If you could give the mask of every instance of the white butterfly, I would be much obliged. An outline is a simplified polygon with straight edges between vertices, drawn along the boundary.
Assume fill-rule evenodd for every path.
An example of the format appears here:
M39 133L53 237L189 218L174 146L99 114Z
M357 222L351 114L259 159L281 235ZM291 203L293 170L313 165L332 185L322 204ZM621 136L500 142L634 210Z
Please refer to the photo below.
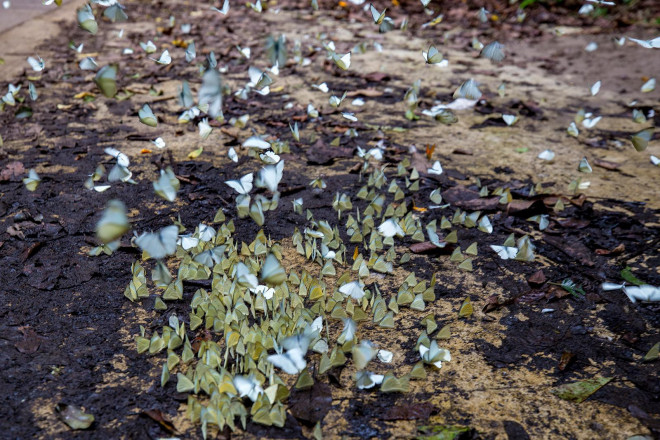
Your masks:
M546 149L538 155L538 158L547 161L552 161L554 158L555 157L555 153L552 151L548 149Z
M355 376L358 389L368 389L372 388L376 385L381 385L384 379L384 375L377 374L367 371L358 371Z
M238 162L238 157L236 152L234 148L233 147L229 147L231 148L228 151L228 156L230 159L231 160L236 163Z
M356 300L360 300L364 297L365 293L363 289L364 285L359 281L353 281L343 285L339 288L339 292L346 296L349 296Z
M369 362L376 356L378 351L375 347L374 344L366 340L362 340L359 345L355 345L352 350L353 360L357 369L360 370L364 369Z
M443 55L439 52L435 46L431 45L426 53L425 51L422 52L424 60L428 64L437 64L443 61Z
M602 116L597 116L599 117L591 118L586 118L582 121L582 125L586 128L590 129L595 127L602 118Z
M240 180L231 180L224 182L240 194L245 195L249 193L253 187L253 182L254 178L253 173L249 173L240 178Z
M353 122L357 122L358 120L354 113L347 112L343 112L342 115L344 118Z
M204 118L198 123L199 133L200 137L203 139L207 139L210 134L213 130L213 129L208 122L208 118Z
M391 362L393 358L393 354L391 351L380 349L378 352L377 356L380 361L384 363L389 363Z
M481 56L495 62L500 62L506 57L503 51L504 45L496 41L494 41L484 46L480 53Z
M597 50L598 48L598 44L595 42L589 42L585 48L585 51L589 52L593 52Z
M273 285L279 285L286 281L287 276L286 272L277 258L273 254L269 254L266 258L263 265L261 269L260 279L268 284Z
M215 7L211 7L211 9L224 15L228 15L227 14L230 8L229 0L225 0L221 9L219 9Z
M443 169L439 161L435 161L432 166L432 168L427 169L427 171L429 174L440 175L443 173Z
M224 256L224 251L227 246L219 246L212 249L209 249L198 254L193 258L193 260L210 268L212 268L217 264L221 262Z
M656 84L656 80L655 78L651 78L643 84L640 90L642 93L646 93L651 92L655 89Z
M250 272L249 268L243 263L239 261L234 267L234 276L238 284L245 287L252 288L256 288L258 285L258 280L256 276Z
M268 188L272 193L277 192L277 187L282 179L282 172L284 169L284 161L282 160L276 165L267 165L260 170L255 181L255 185L260 188Z
M191 41L186 48L185 53L185 57L187 62L189 63L193 61L196 57L197 53L196 54L196 49L194 41Z
M263 149L269 149L271 148L271 144L258 136L252 136L243 142L242 146L245 147Z
M518 252L518 248L505 246L491 245L490 247L501 257L499 258L506 260L515 258Z
M449 350L439 348L436 340L433 340L428 347L422 344L419 347L420 356L422 360L426 363L434 365L438 368L442 368L442 361L446 362L451 360L451 356Z
M154 53L157 49L156 45L150 40L146 43L140 42L139 44L142 49L148 54Z
M343 319L344 326L342 332L338 338L338 342L341 344L352 341L355 337L356 332L357 330L357 326L356 322L349 318Z
M323 92L323 93L327 93L329 92L329 88L327 84L327 83L324 82L319 85L317 85L313 84L312 87L317 89Z
M160 59L150 58L152 60L157 62L158 64L167 65L171 63L172 59L170 55L168 49L164 50L159 58Z
M181 245L184 250L188 250L194 248L198 245L200 241L198 237L194 237L191 235L183 235L178 237L180 238L177 240L177 244Z
M349 52L343 55L333 53L332 58L337 66L341 68L342 70L346 70L350 67L351 61L351 52Z
M81 60L79 64L79 68L82 70L96 70L98 69L98 65L92 57L87 57L82 60Z
M248 397L252 402L256 402L258 398L264 391L253 375L247 377L245 376L238 375L233 378L233 383L235 387L239 394L239 397Z
M516 115L504 114L503 113L502 117L507 126L510 126L517 122L518 118Z
M393 237L396 235L402 237L405 235L403 230L401 227L394 219L390 218L382 223L378 228L380 234L385 237Z
M160 137L159 137L152 141L151 141L157 148L161 149L166 147L166 144L164 140Z
M198 227L199 234L198 235L201 241L206 242L210 241L214 239L216 235L216 232L214 228L210 226L200 223Z
M459 88L454 92L453 97L454 99L461 98L465 98L471 100L477 100L481 98L482 94L478 87L478 83L473 79L469 79L459 86Z
M128 156L114 148L108 147L104 149L105 153L115 158L117 162L117 165L125 167L127 167L130 165L130 161L128 157Z
M208 113L210 117L215 118L222 114L221 107L222 109L222 83L220 75L215 69L208 69L205 73L202 79L202 85L199 90L198 94L200 106L207 104L208 106Z
M45 67L45 63L43 59L37 55L36 58L32 57L28 57L27 60L31 67L34 71L39 72L43 71Z
M591 95L594 96L598 93L601 87L601 81L598 81L592 85L590 89Z
M168 255L176 253L178 234L178 226L174 225L170 225L162 229L155 233L144 233L135 239L135 242L142 250L147 252L151 258L157 259L161 259Z
M294 348L285 352L286 353L270 355L266 358L268 362L281 369L286 373L292 375L298 374L306 368L307 364L304 358L305 352L298 348Z
M627 37L629 40L645 48L660 48L660 37L657 37L653 39L649 40L641 40L629 37Z

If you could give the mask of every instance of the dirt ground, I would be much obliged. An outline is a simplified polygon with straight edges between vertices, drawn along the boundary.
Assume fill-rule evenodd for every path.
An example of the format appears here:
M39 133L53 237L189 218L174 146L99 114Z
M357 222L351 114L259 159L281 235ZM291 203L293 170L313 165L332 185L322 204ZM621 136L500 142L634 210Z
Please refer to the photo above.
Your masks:
M440 370L428 370L426 380L411 381L410 392L389 394L356 388L352 363L318 376L312 390L292 392L283 429L248 422L246 430L212 432L210 438L311 438L317 420L325 438L473 438L496 439L555 438L656 438L660 432L658 361L641 360L660 339L658 303L633 303L620 291L602 291L602 282L621 282L624 268L650 285L660 286L660 225L659 168L650 162L649 155L660 156L657 132L646 151L637 153L628 140L634 132L658 123L660 89L641 94L639 88L660 70L659 50L612 43L615 37L652 38L658 36L660 9L654 2L633 2L599 18L580 17L571 2L562 8L533 4L522 24L515 22L515 7L503 2L431 2L435 15L426 15L420 2L382 5L398 25L407 16L410 30L381 34L361 7L320 1L317 13L301 0L273 3L260 15L236 3L225 17L194 1L126 1L127 24L99 20L99 33L93 37L75 26L75 1L0 35L0 88L33 81L40 98L0 112L0 280L0 430L2 438L201 438L200 428L186 417L187 393L177 393L174 381L160 387L161 368L166 356L137 354L135 338L143 325L150 333L163 327L172 313L187 318L197 285L184 283L184 299L155 311L156 294L136 304L122 295L131 278L131 263L141 256L126 237L113 256L87 256L97 244L94 228L108 200L120 199L126 204L134 231L156 230L179 219L191 231L200 221L210 224L219 208L237 224L236 238L249 244L260 229L252 220L236 218L233 192L224 182L260 168L239 145L255 132L288 141L279 211L266 213L265 234L282 243L286 269L318 274L320 269L295 252L290 236L308 225L304 217L293 213L292 200L301 197L316 217L343 226L331 204L337 192L348 194L361 211L367 203L355 197L363 184L354 168L362 162L354 152L384 140L386 175L405 189L405 182L396 176L397 165L408 158L421 174L419 192L406 191L406 206L429 208L429 193L440 186L447 208L415 211L423 223L452 217L457 209L487 212L493 224L493 234L458 226L458 247L479 243L472 271L459 270L449 251L417 253L409 236L396 244L397 260L408 251L412 257L387 275L372 274L365 283L376 284L388 301L411 271L422 281L437 275L436 298L421 312L402 308L391 331L369 322L361 323L359 336L395 353L391 364L377 364L378 373L407 374L420 357L414 348L427 315L433 314L439 329L450 324L451 338L441 341L453 356ZM297 39L312 64L303 67L290 61L276 78L269 96L224 97L224 118L251 116L245 129L212 120L213 134L201 141L195 124L178 124L177 88L185 78L196 92L201 82L197 65L212 50L225 70L223 79L233 91L246 84L248 65L267 67L264 42L269 35L286 34L290 54ZM101 194L82 186L99 163L112 164L103 150L111 145L130 156L136 185L116 185ZM450 100L454 89L470 77L480 82L484 97L474 108L456 111L458 123L445 126L420 112ZM119 98L104 98L93 83L94 74L77 68L83 56L94 56L99 65L119 63ZM501 245L510 233L531 235L538 256L534 262L500 260L488 245ZM550 392L559 385L600 377L613 379L580 404L558 398ZM60 402L85 408L96 420L88 430L74 431L59 420L54 408ZM151 182L170 164L182 183L176 203L165 203L154 194ZM354 52L349 70L341 71L316 48L323 33L342 54L364 42L365 53ZM471 46L473 37L505 44L507 57L500 65L481 58ZM581 128L577 139L565 132L580 107L604 118L594 129ZM173 64L162 67L147 59L137 43L149 40L171 51ZM407 121L402 97L415 80L422 79L417 121ZM481 186L509 188L514 200L504 204L477 195ZM433 42L450 62L446 68L424 64L421 53ZM335 95L350 92L339 112L328 105L329 95L311 87L324 81ZM138 123L137 111L148 102L160 120L157 129ZM189 65L174 40L195 39L198 61ZM29 193L21 181L33 167L43 179L37 190ZM24 58L35 53L47 61L41 76L30 70ZM630 120L633 108L656 113L642 126ZM155 409L173 420L174 431L144 414ZM312 420L297 408L309 400L323 415ZM558 285L570 277L585 293L573 296ZM581 177L591 183L577 195L568 191L569 182ZM471 299L475 313L466 319L457 315L465 298ZM459 436L440 437L434 430L450 426L464 428ZM475 14L482 5L499 18L482 24ZM548 214L551 224L542 232L528 217ZM579 174L576 164L587 156L594 173ZM294 120L300 125L301 142L293 141L288 125ZM328 188L314 192L308 182L322 176ZM426 172L435 159L445 168L440 177ZM536 158L546 148L557 154L550 164ZM252 47L251 61L244 60L234 46ZM30 105L32 117L15 119L18 108ZM329 320L329 332L336 337L341 331L341 321ZM507 127L500 115L518 114L518 123ZM161 135L168 145L159 151L149 141ZM306 108L310 102L321 112L318 118L308 118ZM422 26L441 11L445 18L436 26ZM236 165L226 157L232 145L241 157ZM82 55L68 48L69 41L85 44ZM602 80L601 92L590 97L589 86ZM357 123L342 118L340 111L356 112ZM181 34L181 23L192 23L191 34ZM529 189L540 182L544 192L531 195ZM187 156L202 145L204 152L193 160ZM308 355L309 364L316 369L318 354ZM366 100L364 107L351 104L355 96ZM598 51L584 51L590 42L598 43ZM358 137L344 136L348 128L356 129ZM135 49L134 55L121 55L126 46ZM496 91L502 82L507 86L503 97ZM169 16L176 17L176 27L168 28ZM560 197L566 208L553 210ZM428 160L425 149L436 145Z

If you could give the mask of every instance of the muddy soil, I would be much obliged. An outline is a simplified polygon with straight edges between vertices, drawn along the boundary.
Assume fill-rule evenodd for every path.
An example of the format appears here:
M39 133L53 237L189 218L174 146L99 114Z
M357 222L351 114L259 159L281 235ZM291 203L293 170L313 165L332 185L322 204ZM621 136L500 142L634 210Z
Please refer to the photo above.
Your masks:
M100 22L96 38L75 27L71 3L51 18L24 23L23 34L48 22L52 33L38 45L0 54L11 66L0 65L2 90L35 76L21 59L37 52L49 66L34 82L41 94L35 103L25 102L0 114L0 259L2 271L0 293L0 425L3 438L201 438L200 429L185 417L187 395L176 392L176 383L159 386L163 355L139 355L134 344L141 325L150 331L161 328L173 312L186 317L196 284L184 284L184 299L159 312L154 309L155 294L137 305L122 295L131 278L130 264L141 256L126 237L114 255L90 257L87 252L98 243L93 229L110 199L125 201L134 231L156 230L178 219L190 229L211 221L220 207L237 225L237 239L250 243L260 229L251 219L237 219L232 191L224 182L260 168L243 150L236 165L227 158L228 147L238 147L253 131L289 141L279 211L268 213L264 232L282 243L288 268L319 272L290 245L293 232L306 226L305 217L294 214L292 200L301 197L317 219L337 220L331 204L336 193L346 193L361 211L367 206L355 196L362 186L355 151L385 141L386 175L405 189L404 179L396 176L397 165L408 158L421 174L419 192L406 191L404 202L424 223L453 217L457 210L486 212L494 225L492 234L458 227L458 247L479 243L472 271L460 270L447 252L416 253L411 239L397 243L397 260L408 251L412 257L388 276L370 276L388 300L411 271L425 281L437 275L436 299L421 314L407 309L396 315L394 332L369 323L360 325L361 336L395 352L393 363L381 366L382 372L408 373L419 357L414 348L426 315L433 314L440 327L451 325L451 339L444 341L453 358L402 395L355 389L353 366L333 370L310 391L292 393L284 428L266 427L249 421L245 431L212 433L218 438L311 438L314 424L300 407L309 399L319 408L325 438L408 438L430 436L434 427L462 426L462 438L627 438L634 435L657 436L660 431L658 363L641 359L659 339L660 305L632 302L620 291L602 291L603 281L620 282L625 267L646 283L660 286L660 224L659 169L649 162L649 154L660 156L657 134L643 154L634 151L628 137L643 127L632 122L630 102L646 112L656 110L644 127L657 124L660 92L638 93L646 77L660 72L660 56L632 43L618 49L611 40L622 35L648 39L657 36L657 5L652 2L617 8L599 19L579 17L575 10L533 5L524 24L515 21L515 8L490 1L486 7L501 18L486 25L478 23L475 3L435 5L446 17L437 26L420 26L432 19L417 1L389 7L396 23L409 16L410 31L380 34L360 7L320 2L321 11L312 13L307 2L282 1L260 15L235 4L226 18L194 2L126 1L130 24ZM213 50L233 91L247 81L247 65L267 66L263 47L267 35L285 33L290 46L299 38L312 65L283 67L270 95L243 100L227 95L222 109L227 120L250 113L246 129L212 121L214 133L202 142L194 124L178 124L177 86L186 78L195 91L200 83L198 67L186 63L174 40L194 38L200 60ZM419 111L450 100L454 89L470 76L483 83L484 96L475 108L456 112L460 121L447 127L427 117L408 122L402 96L415 80L422 78ZM130 156L136 185L114 185L104 193L91 192L82 185L99 163L112 164L103 150L112 145ZM94 56L99 64L120 63L120 99L105 99L77 63L83 56ZM531 235L538 258L530 263L499 259L488 245L501 245L510 233ZM579 405L551 394L553 387L597 376L614 379ZM334 41L340 54L364 41L369 50L353 56L351 68L344 73L313 49L321 32ZM59 402L83 407L97 419L87 431L72 431L58 419L54 409ZM165 203L154 195L151 182L165 166L172 166L182 184L176 203ZM507 46L507 57L501 66L480 58L470 45L475 35L484 43L496 38ZM599 125L573 139L565 131L579 107L604 116ZM353 91L341 110L355 112L359 120L353 124L328 105L328 96L310 86L324 82L336 94ZM146 59L137 43L150 39L171 51L174 63L163 68ZM448 67L425 66L420 53L433 41L450 61ZM139 124L136 111L147 102L160 118L157 130ZM482 187L510 189L513 202L477 196ZM36 192L27 191L21 180L32 167L43 179ZM430 210L429 193L439 187L450 207ZM172 418L175 432L144 414L155 409ZM578 194L567 191L570 182L580 177L592 183ZM475 312L465 320L457 316L464 299L470 298ZM582 156L592 162L593 174L582 175L575 170ZM528 217L547 214L551 223L543 232ZM558 285L569 278L585 292L573 295ZM321 176L328 186L324 192L313 191L308 182ZM536 156L548 147L556 153L555 162L545 163ZM289 122L301 125L301 143L290 138ZM502 120L501 113L519 114L520 120L509 128ZM236 44L253 48L249 64L235 49ZM17 120L16 109L30 105L33 116ZM439 177L426 171L438 159L445 171ZM161 135L168 147L160 152L149 141ZM590 98L588 88L601 79L602 92ZM69 42L86 43L83 55L69 49ZM306 108L311 101L321 114L309 119ZM341 322L329 321L332 335L341 332ZM187 155L202 145L204 154L192 160ZM180 23L192 23L191 34L181 34ZM590 54L583 49L593 40L600 48ZM350 103L358 95L367 102L359 108ZM502 81L507 85L504 98L496 92ZM343 134L351 127L358 131L356 139ZM166 25L172 14L178 23L173 30ZM373 40L381 43L384 53L373 50ZM134 48L135 55L121 55L124 47ZM6 46L17 35L0 36ZM318 355L309 355L310 366L318 362ZM435 144L429 160L424 151Z

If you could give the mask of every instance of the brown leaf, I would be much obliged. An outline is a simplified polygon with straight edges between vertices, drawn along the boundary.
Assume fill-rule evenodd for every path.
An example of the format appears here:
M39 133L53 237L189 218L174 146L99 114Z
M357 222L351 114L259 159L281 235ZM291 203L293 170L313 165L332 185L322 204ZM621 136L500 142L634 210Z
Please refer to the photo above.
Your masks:
M561 371L565 371L576 359L576 355L572 352L564 351L561 357L558 365L558 369Z
M547 279L543 271L544 270L539 270L533 274L529 277L528 277L527 281L530 286L539 286L544 284L547 280Z
M593 165L609 170L617 171L619 167L620 169L621 164L615 162L609 161L602 159L595 159L593 163L595 164Z
M150 418L158 423L165 429L169 432L174 434L178 433L169 416L157 409L147 410L142 412L141 414L146 416Z
M409 246L410 251L416 254L426 254L438 252L446 248L439 248L434 244L428 241L425 242L415 243Z
M14 182L21 181L25 173L25 169L23 163L18 161L13 161L8 163L2 171L0 171L0 182L10 181Z
M435 406L428 403L413 403L415 404L410 404L391 407L390 409L380 415L379 419L384 420L427 420L432 414L438 410Z
M441 193L443 200L453 205L462 209L477 210L493 210L497 208L499 204L499 197L481 198L480 197L478 192L461 185L457 185Z
M313 425L322 420L332 406L332 394L330 386L325 383L316 381L312 387L301 391L293 391L289 399L289 410L295 418Z
M386 74L382 72L372 72L365 75L364 76L365 79L370 82L376 82L387 81L391 78Z
M17 348L19 352L26 354L31 354L36 352L39 348L41 342L41 338L31 328L27 327L20 327L19 329L23 335L23 339L15 343L15 347Z
M565 228L577 229L581 229L586 227L590 224L590 220L584 219L569 218L567 219L558 219L557 222L560 225Z
M482 310L485 314L498 309L505 305L511 304L513 301L512 299L508 299L502 300L496 295L491 295L486 299L486 303Z
M361 89L353 91L347 93L347 97L354 97L358 96L371 97L379 97L383 95L382 91L371 88L367 88L365 89Z
M570 203L576 206L581 207L582 207L587 198L585 194L580 194L580 195L571 199L570 198Z
M563 252L568 256L574 259L580 263L590 267L595 265L591 258L591 252L578 238L555 237L545 234L543 238L545 242L555 247Z
M622 243L610 250L602 249L596 249L595 252L598 255L611 255L613 256L622 254L625 250L625 245Z

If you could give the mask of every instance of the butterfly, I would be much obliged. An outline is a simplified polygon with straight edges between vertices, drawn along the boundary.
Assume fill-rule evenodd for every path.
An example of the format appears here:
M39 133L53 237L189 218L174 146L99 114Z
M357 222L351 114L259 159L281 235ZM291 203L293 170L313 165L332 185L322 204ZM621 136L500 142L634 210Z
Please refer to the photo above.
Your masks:
M349 52L343 55L342 55L334 53L332 54L332 58L336 65L343 70L347 70L350 66L351 60L351 52Z
M118 69L117 65L106 65L98 71L96 75L94 80L96 84L104 95L109 98L114 97L117 93L116 77L117 75Z
M629 41L630 40L644 48L660 48L660 37L657 37L653 39L649 40L642 40L629 37L627 37Z
M31 67L34 71L39 72L43 71L45 67L45 63L43 59L37 55L36 58L32 57L28 57L27 60Z
M224 253L226 246L219 246L212 249L206 250L196 255L193 260L210 268L212 268L217 264L221 262L224 256Z
M98 69L98 65L95 60L91 57L85 57L85 58L81 60L79 64L79 68L82 70L96 70Z
M482 48L480 55L481 56L495 62L500 62L506 57L503 51L504 45L496 41L493 41Z
M266 258L262 266L260 276L260 280L270 285L279 285L286 281L287 275L279 260L273 254L269 254Z
M454 99L461 98L465 98L471 100L477 100L481 98L482 94L478 88L478 84L474 79L469 79L459 86L459 88L454 92L453 97Z
M360 300L364 297L365 293L363 289L364 285L359 281L353 281L343 285L339 288L339 292L346 296L349 296L356 300Z
M222 83L220 75L216 70L210 69L205 72L202 79L202 84L198 92L199 98L199 105L208 104L208 113L210 117L215 118L221 115L222 99Z
M189 63L193 61L196 57L196 49L194 41L191 41L186 48L185 53L185 57L187 62Z
M148 253L151 258L157 259L161 259L168 255L174 254L176 251L178 235L178 226L174 225L170 225L161 229L155 233L149 233L145 232L135 239L135 243L144 251Z
M35 191L41 181L41 179L34 169L30 169L27 177L23 179L23 182L26 187L29 191Z
M299 348L294 348L281 354L275 354L267 356L267 361L276 367L281 369L286 373L292 375L298 374L306 368L307 363L304 357L306 353Z
M161 56L157 59L153 58L149 58L159 64L165 65L169 65L171 63L172 59L170 55L168 50L167 49L162 52Z
M394 219L390 218L382 223L378 228L378 232L385 237L393 237L396 235L402 237L405 235L403 230L401 227Z
M243 142L242 146L245 147L255 148L262 149L269 149L271 148L271 144L261 138L257 136L252 136Z
M490 247L501 257L499 258L506 260L515 258L518 252L518 248L514 247L505 246L491 245Z
M427 52L422 52L424 58L426 63L429 64L437 64L443 61L443 55L439 52L435 46L431 45L428 50Z
M598 93L601 87L601 81L597 81L591 86L590 91L591 95L594 96Z
M98 25L95 19L92 8L88 3L81 8L77 10L77 20L81 28L94 35L98 32Z
M547 161L551 161L554 159L555 155L556 154L552 151L548 149L546 149L537 156L540 159Z
M157 127L158 121L152 110L148 104L144 104L142 108L138 112L140 122L148 126Z
M386 7L381 13L372 4L369 5L370 10L374 23L380 25L383 21L385 18L385 16L387 9Z
M233 180L225 181L225 183L232 188L237 192L242 195L246 195L252 190L253 186L253 182L254 178L253 173L250 173L245 175L238 180Z
M169 166L166 170L160 170L160 178L152 183L156 194L168 201L173 202L176 198L176 194L180 187L180 183L173 171Z
M451 356L449 350L439 348L436 340L433 340L428 347L422 343L419 347L420 356L423 362L429 364L433 365L438 368L442 368L442 361L446 362L451 360Z
M147 43L141 42L139 44L142 49L148 54L154 53L157 49L156 45L150 40Z
M376 356L378 351L375 347L370 341L362 340L359 345L354 346L351 351L354 363L355 363L356 369L360 370L364 369L369 362Z
M248 397L252 402L256 402L260 395L264 393L263 389L253 375L248 376L236 375L233 379L234 386L238 392L240 397Z
M96 226L96 233L98 238L105 244L115 241L130 229L125 207L121 201L117 200L110 200L101 218Z
M226 15L227 15L228 12L230 8L229 0L225 0L221 9L219 9L215 7L211 7L211 9L221 14Z
M443 169L439 161L435 161L432 166L431 168L427 169L427 172L430 174L436 175L440 175L443 173Z

